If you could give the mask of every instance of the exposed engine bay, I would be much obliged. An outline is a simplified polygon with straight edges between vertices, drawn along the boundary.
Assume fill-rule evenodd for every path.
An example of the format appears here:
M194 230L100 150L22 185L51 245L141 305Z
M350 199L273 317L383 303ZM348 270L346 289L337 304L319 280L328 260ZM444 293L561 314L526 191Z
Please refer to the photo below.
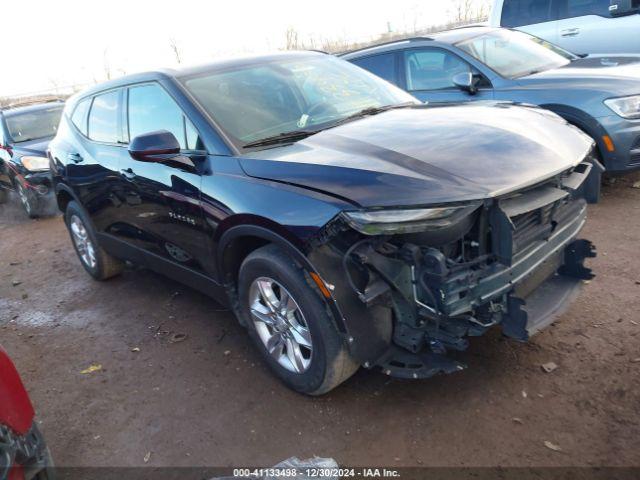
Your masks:
M589 241L576 239L586 220L586 203L598 194L600 177L596 164L587 161L546 181L521 191L460 206L444 221L434 220L431 227L417 232L410 229L392 234L365 234L350 218L339 218L327 227L321 246L315 250L312 259L332 289L352 345L352 354L367 367L380 367L386 374L406 378L425 378L438 373L449 373L463 369L465 365L447 356L449 352L466 350L469 344L468 337L480 336L493 326L500 325L504 334L519 341L525 341L533 334L553 321L576 292L581 282L592 278L593 274L584 264L585 258L595 257L595 249ZM340 271L341 275L325 275L331 271Z

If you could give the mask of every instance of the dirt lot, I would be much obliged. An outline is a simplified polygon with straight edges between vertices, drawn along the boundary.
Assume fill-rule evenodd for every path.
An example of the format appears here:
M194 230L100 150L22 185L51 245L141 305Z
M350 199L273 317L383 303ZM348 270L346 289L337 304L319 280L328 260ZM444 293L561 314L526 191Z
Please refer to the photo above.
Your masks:
M578 465L640 466L640 189L631 188L633 175L605 187L603 202L593 208L583 236L596 242L600 256L589 263L598 274L559 322L526 345L505 340L497 332L474 340L465 356L470 368L461 373L418 382L395 381L375 372L361 371L339 389L321 398L308 398L289 391L270 375L231 314L206 297L150 271L132 270L106 283L95 283L80 267L60 217L29 220L11 207L0 206L0 342L14 359L37 407L39 420L58 466L109 466L270 465L290 456L331 456L343 465L533 466ZM559 369L545 374L539 365L553 361ZM93 364L102 364L102 370L85 375L80 372ZM186 341L172 342L173 334L187 334ZM545 447L545 440L562 448L560 452Z

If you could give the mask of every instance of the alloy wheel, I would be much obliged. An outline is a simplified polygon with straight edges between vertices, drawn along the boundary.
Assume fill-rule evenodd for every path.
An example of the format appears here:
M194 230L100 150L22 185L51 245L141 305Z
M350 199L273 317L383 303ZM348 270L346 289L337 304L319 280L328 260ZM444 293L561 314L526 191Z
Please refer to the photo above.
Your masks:
M303 373L310 367L313 350L313 344L309 327L297 302L287 289L275 280L267 277L259 277L252 282L249 293L250 313L256 330L267 351L279 365L291 372L299 374Z
M95 248L81 219L76 215L72 215L70 221L70 228L73 240L79 255L83 263L93 269L96 267L96 261Z

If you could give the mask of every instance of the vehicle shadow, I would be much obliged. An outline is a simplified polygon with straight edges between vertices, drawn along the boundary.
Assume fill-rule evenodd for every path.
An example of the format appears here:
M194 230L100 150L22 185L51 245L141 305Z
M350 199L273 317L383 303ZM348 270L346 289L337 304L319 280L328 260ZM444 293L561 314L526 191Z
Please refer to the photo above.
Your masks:
M29 222L33 220L29 218L21 204L16 192L9 191L6 203L0 204L0 225L16 225ZM60 215L60 213L53 197L47 197L45 204L40 206L39 214L37 218L53 217L54 216Z

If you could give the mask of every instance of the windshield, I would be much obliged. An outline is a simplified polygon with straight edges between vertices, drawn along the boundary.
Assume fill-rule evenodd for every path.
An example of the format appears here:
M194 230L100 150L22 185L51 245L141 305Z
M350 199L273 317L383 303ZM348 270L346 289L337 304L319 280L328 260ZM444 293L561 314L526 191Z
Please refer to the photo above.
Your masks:
M63 109L62 107L58 106L50 108L19 113L6 114L6 121L10 136L15 143L23 142L36 139L51 137L55 136Z
M201 105L233 141L241 146L251 142L283 133L301 131L318 131L362 110L406 103L420 103L414 97L358 67L329 55L315 55L281 59L198 76L184 80L185 86Z
M571 62L575 57L571 54L552 44L536 37L520 32L508 30L501 30L481 35L459 43L456 46L474 57L502 76L512 79L547 70L564 66Z

